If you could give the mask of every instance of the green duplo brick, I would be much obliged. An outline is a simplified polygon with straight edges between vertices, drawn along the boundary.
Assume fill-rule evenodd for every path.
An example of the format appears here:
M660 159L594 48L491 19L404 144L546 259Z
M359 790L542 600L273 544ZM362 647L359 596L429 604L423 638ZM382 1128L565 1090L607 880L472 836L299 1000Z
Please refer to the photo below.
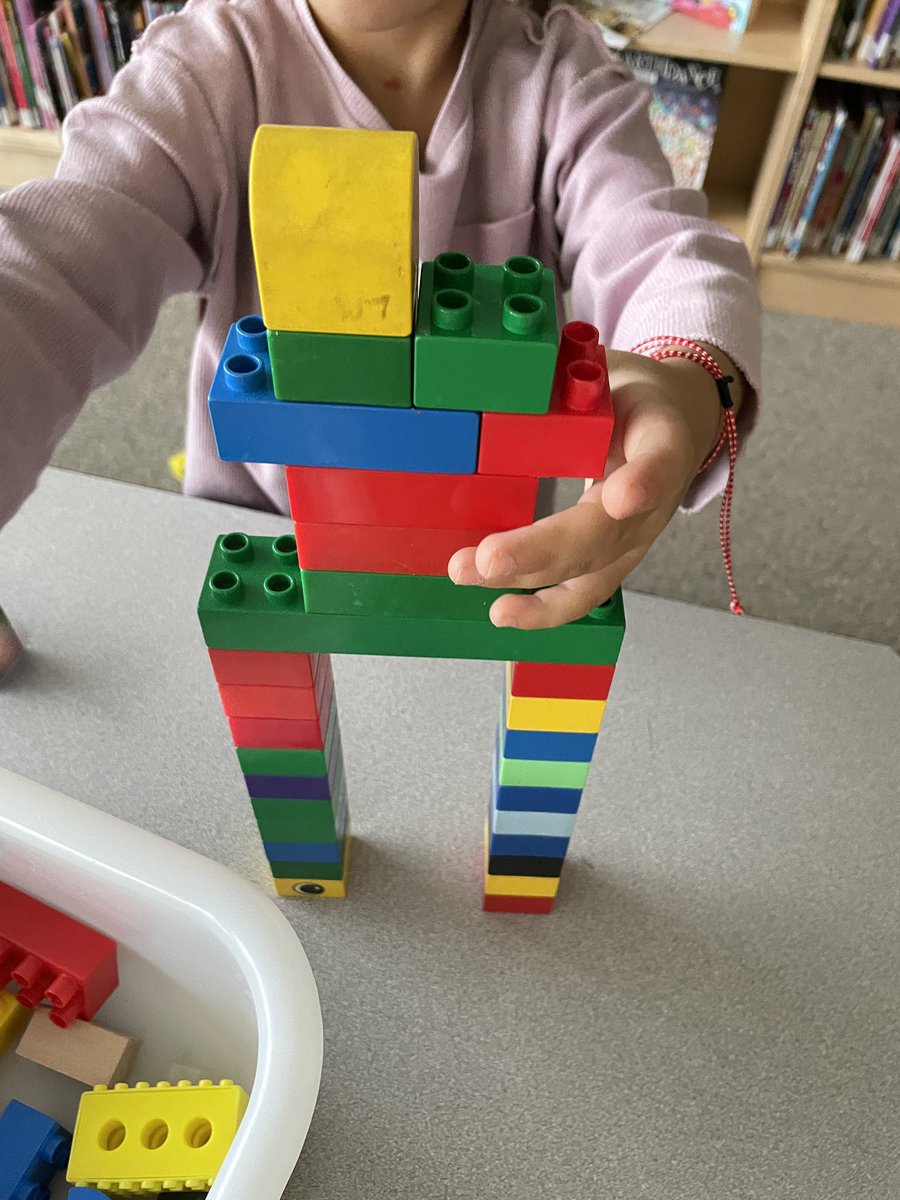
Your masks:
M329 334L267 330L274 394L279 400L393 407L410 407L412 403L412 337L385 337L362 335Z
M272 876L276 878L322 880L341 880L343 876L343 864L296 862L269 860L269 864Z
M485 618L493 601L508 592L498 589L459 586L447 577L358 572L301 570L305 605L308 612L378 616L434 617L476 620Z
M498 769L499 784L511 786L583 789L586 783L591 762L566 762L508 759L500 755Z
M529 256L512 257L502 266L474 264L466 255L450 252L422 265L415 331L413 401L416 407L474 411L543 414L549 409L559 338L553 273Z
M252 804L262 840L275 841L325 842L338 841L339 835L336 817L340 818L340 810L336 813L330 802L313 800L253 799Z
M231 534L217 540L198 605L198 614L208 648L354 653L375 655L611 665L616 662L624 635L625 623L621 592L580 620L558 628L530 631L494 627L486 614L478 619L407 617L308 613L304 607L301 574L296 564L296 546L292 537L253 538Z

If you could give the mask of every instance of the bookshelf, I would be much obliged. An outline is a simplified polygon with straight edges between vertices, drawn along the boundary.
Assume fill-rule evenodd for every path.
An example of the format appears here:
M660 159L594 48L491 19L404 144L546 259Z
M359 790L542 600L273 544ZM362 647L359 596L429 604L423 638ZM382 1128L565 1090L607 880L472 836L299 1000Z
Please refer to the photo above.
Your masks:
M674 13L635 42L636 49L730 64L706 186L712 215L745 240L755 265L764 303L768 308L900 327L900 264L867 262L858 265L828 258L801 257L795 260L762 251L766 228L815 83L820 77L900 90L900 71L872 71L853 63L835 62L826 55L828 35L839 0L763 0L752 26L741 38ZM52 174L59 152L59 136L41 131L0 130L0 188Z

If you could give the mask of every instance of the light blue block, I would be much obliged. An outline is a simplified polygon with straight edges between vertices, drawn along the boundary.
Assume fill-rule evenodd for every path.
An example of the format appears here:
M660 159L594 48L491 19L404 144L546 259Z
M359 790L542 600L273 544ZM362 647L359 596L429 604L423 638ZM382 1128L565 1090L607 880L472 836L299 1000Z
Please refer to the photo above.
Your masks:
M576 814L548 812L503 810L494 808L492 812L491 832L503 835L515 835L562 838L570 838L574 830Z
M240 332L240 321L230 329L210 391L209 408L220 459L233 461L406 472L472 474L476 469L480 424L479 413L337 404L278 401L274 395L265 333Z

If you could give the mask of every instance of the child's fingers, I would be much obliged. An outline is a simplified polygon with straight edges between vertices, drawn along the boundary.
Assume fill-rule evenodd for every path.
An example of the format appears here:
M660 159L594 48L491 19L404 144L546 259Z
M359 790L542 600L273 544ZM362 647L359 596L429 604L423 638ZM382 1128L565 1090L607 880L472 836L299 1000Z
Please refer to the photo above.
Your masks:
M624 520L670 504L673 499L679 499L686 489L693 474L693 448L683 426L665 413L651 412L632 414L624 441L625 462L609 474L602 484L601 496L604 509L614 520ZM593 488L583 499L595 500Z
M530 595L505 595L496 600L490 609L490 618L494 625L501 627L514 627L526 630L556 627L581 618L597 605L609 598L642 556L634 552L626 554L603 570L550 587Z
M611 519L600 504L578 505L538 521L534 525L503 533L489 535L476 547L458 551L448 563L448 573L456 583L500 588L537 588L550 586L591 573L603 562L619 556L616 548L622 537L622 525Z

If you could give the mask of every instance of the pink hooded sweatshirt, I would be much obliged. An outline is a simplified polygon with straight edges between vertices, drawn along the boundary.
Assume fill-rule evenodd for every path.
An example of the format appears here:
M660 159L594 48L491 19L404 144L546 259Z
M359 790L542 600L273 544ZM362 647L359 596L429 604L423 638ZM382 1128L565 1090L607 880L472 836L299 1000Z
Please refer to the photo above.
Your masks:
M163 300L178 292L196 292L203 301L188 393L186 493L287 512L284 472L279 466L219 462L205 400L229 324L259 307L247 212L248 162L254 131L260 123L388 128L382 115L336 62L304 0L191 0L182 14L155 20L107 97L80 104L65 124L63 156L55 179L24 184L0 199L0 527L18 509L91 390L125 371L146 344ZM703 194L676 188L649 124L645 91L605 47L594 26L563 5L542 20L507 0L472 0L468 38L458 70L425 149L420 178L420 254L424 260L450 248L494 264L515 253L533 253L556 272L577 317L597 324L604 344L624 350L653 335L679 335L719 345L740 366L753 390L739 417L742 433L752 427L760 378L760 312L748 254L738 238L707 219ZM722 457L692 488L688 504L696 507L722 488L727 463Z

